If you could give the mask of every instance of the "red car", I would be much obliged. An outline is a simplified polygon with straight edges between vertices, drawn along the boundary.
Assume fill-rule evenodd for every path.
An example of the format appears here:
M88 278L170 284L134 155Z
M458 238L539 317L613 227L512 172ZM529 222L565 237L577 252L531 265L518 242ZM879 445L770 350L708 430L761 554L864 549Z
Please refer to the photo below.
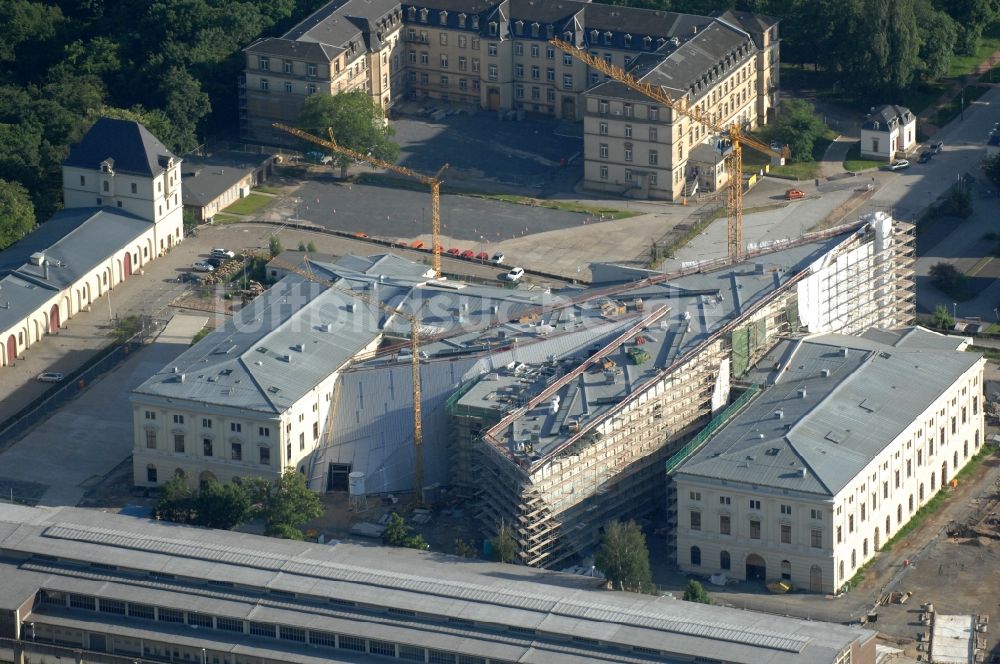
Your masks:
M425 246L423 242L419 240L414 240L410 245L411 248L417 249L421 249Z
M457 256L461 255L461 251L457 248L449 248L446 253L450 255Z
M461 257L466 259L470 259L470 260L474 258L474 252L471 250L467 249L461 253Z
M489 261L490 258L488 253L484 252L478 252L480 253L476 254L475 259L479 261L485 262Z

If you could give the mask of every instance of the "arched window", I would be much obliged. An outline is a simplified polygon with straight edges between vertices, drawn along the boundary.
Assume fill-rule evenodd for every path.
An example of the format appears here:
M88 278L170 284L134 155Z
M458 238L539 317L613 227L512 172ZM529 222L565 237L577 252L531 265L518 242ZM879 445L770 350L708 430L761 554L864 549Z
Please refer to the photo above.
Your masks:
M902 514L903 514L901 505L899 505L897 509L897 523L902 523L903 518Z
M866 537L863 541L863 556L867 558L868 552L868 540Z
M839 563L839 580L843 580L845 576L845 565L843 560L842 559Z
M856 551L852 549L851 556L851 568L852 570L857 567L856 566Z
M978 449L980 444L979 438L980 438L979 432L977 429L974 434L974 449Z
M922 482L919 487L919 498L920 502L923 502L924 498L924 486Z
M887 515L886 518L885 526L885 530L887 537L890 532L890 516Z
M781 560L781 576L782 580L791 581L791 565L790 561L786 560Z
M724 570L731 570L731 558L729 552L724 550L720 554L720 568Z
M147 481L150 483L157 483L158 479L156 466L153 464L147 464Z
M701 566L701 552L699 546L692 546L690 550L690 556L691 564L695 566Z

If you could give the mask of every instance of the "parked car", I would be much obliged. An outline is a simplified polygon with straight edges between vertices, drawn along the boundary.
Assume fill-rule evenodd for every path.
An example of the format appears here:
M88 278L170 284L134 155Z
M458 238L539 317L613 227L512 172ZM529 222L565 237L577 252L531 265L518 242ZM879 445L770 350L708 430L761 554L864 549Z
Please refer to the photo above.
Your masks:
M502 264L505 260L505 256L502 252L495 252L492 258L492 262L496 265Z
M211 266L216 269L225 261L217 257L210 257L212 258L204 259L204 263Z
M475 253L471 250L467 249L467 250L462 251L461 256L462 258L469 259L473 259L475 255Z
M785 197L788 200L795 200L804 199L806 196L805 192L798 189L792 189L786 190Z
M943 149L943 141L939 141L932 144L930 150L934 154L940 153Z
M43 372L36 377L39 382L52 383L57 383L63 381L65 377L64 373L58 372Z
M310 151L305 153L306 160L313 163L328 164L333 160L332 156L318 151Z
M425 246L423 242L419 240L414 240L409 246L414 249L421 249Z
M523 277L525 272L523 268L519 267L514 267L505 274L503 278L508 281L513 282L517 282Z
M910 164L909 160L898 160L891 163L889 167L889 170L895 171L904 169L909 168Z
M210 263L200 261L196 262L192 265L192 269L199 272L213 272L214 268Z
M235 252L228 250L224 248L212 248L210 255L214 258L231 259L235 258Z
M197 275L191 272L184 272L178 277L177 281L180 283L189 283L196 284L200 283L202 279Z
M925 163L929 161L932 157L934 153L930 150L926 150L919 155L918 163Z
M446 253L453 256L458 256L461 254L461 250L457 249L459 248L449 248Z
M490 257L488 253L484 252L478 252L480 253L476 254L475 259L479 261L485 262L490 260Z

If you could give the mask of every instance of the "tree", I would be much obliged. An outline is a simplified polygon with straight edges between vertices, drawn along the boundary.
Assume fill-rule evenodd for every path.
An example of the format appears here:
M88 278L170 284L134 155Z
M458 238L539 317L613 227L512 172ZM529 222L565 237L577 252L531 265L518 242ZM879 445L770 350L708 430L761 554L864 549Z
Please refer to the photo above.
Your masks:
M454 543L455 555L466 558L478 558L478 552L476 548L459 537Z
M690 580L685 589L683 596L683 600L686 601L708 604L712 604L713 603L711 598L699 581L693 579Z
M938 305L935 310L932 319L932 326L937 329L948 330L954 329L955 320L945 305Z
M653 587L648 552L644 535L636 522L631 520L624 523L613 521L606 524L599 550L595 558L595 565L605 576L615 589L634 592L649 592Z
M232 483L222 484L212 479L200 491L194 501L195 516L193 522L197 525L220 529L231 529L245 522L251 514L251 504L246 492L239 484Z
M513 533L512 527L504 521L501 521L498 527L497 535L491 541L493 552L497 561L504 563L513 563L516 553L516 542Z
M185 477L180 474L176 474L163 485L157 506L154 511L157 518L178 523L186 523L190 521L194 507L194 494L188 485Z
M394 133L385 120L381 107L364 91L353 91L332 96L324 95L314 95L307 97L299 117L298 125L301 129L326 138L328 128L332 129L338 144L364 154L370 154L385 161L394 162L399 157L399 146L389 139ZM341 167L341 177L346 177L347 167L354 161L349 157L335 153L333 162ZM307 144L306 149L315 149L311 144Z
M315 243L313 241L309 241L306 246L306 251L310 253L314 253L317 251Z
M988 180L996 187L1000 188L1000 152L997 152L986 158L983 163L983 170Z
M265 533L271 536L288 537L289 533L298 532L296 539L301 539L301 533L296 530L302 524L323 514L323 508L318 496L307 487L304 476L292 468L288 468L282 474L270 487L264 506Z
M307 250L306 247L306 243L303 241L299 241L297 248L297 251L304 252Z
M395 512L390 515L390 520L382 536L384 543L390 546L399 547L412 548L420 550L427 550L429 546L424 539L422 535L412 533L412 528L406 524L402 516Z
M176 129L176 133L172 140L181 153L189 152L198 146L197 128L199 123L211 110L211 103L207 94L202 91L200 82L196 79L184 68L175 66L169 69L161 84L161 93L165 101L164 111Z
M10 182L0 179L0 249L5 248L21 239L35 227L35 216L34 207L25 188L16 182Z
M958 27L953 19L946 13L935 8L929 0L916 0L914 9L920 34L919 58L921 62L921 73L924 80L936 79L947 74L958 36Z
M791 162L805 162L813 160L813 149L815 141L822 136L826 128L822 121L816 114L814 106L810 103L800 99L787 99L782 102L781 109L771 131L771 135L790 147L791 153Z
M271 257L275 257L284 251L283 246L280 240L277 236L271 236L269 240L269 252Z

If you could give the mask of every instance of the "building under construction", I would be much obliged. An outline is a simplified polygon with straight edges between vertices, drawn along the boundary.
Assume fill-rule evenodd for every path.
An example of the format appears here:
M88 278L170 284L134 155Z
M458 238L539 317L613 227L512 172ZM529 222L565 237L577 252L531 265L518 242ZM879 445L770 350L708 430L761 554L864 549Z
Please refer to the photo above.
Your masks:
M628 321L611 336L574 352L533 363L514 362L469 379L447 402L451 437L452 481L475 494L480 517L489 531L506 522L514 531L520 563L549 567L593 549L607 520L646 515L665 505L664 465L683 457L695 435L739 393L751 388L746 379L749 370L781 337L826 331L857 334L871 327L897 327L911 323L914 315L913 228L877 212L846 233L808 237L742 263L709 271L705 266L693 267L680 274L656 276L606 291L574 305L575 313Z

